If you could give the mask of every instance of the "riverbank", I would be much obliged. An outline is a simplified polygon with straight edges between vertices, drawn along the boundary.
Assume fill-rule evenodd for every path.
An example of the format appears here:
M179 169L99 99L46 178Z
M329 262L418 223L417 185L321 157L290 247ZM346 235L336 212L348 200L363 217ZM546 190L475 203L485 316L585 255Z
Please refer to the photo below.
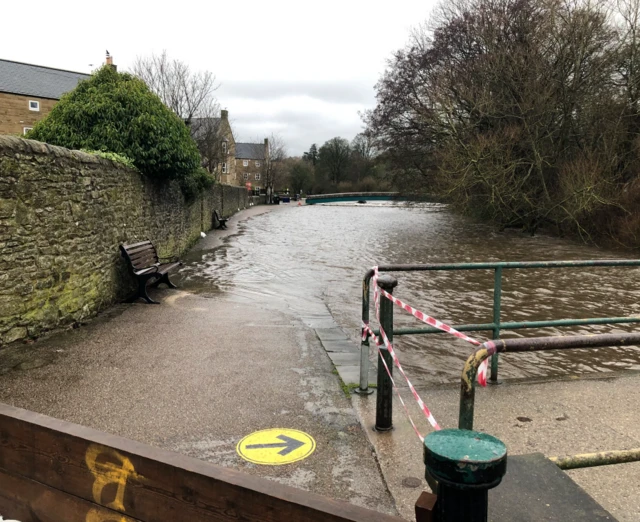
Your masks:
M500 245L500 259L575 259L610 257L608 253L552 238L489 234L487 227L467 223L439 206L405 208L386 206L301 207L282 205L251 208L231 218L227 231L212 231L184 257L185 265L174 279L181 291L159 290L162 306L118 305L88 326L29 345L15 345L15 354L0 350L0 400L83 424L393 514L394 503L404 518L411 519L415 500L426 485L420 444L396 403L393 431L382 435L372 430L376 396L346 398L335 372L354 383L358 373L361 282L365 268L378 263L495 260L494 250ZM520 354L502 357L500 369L505 385L477 391L476 427L503 439L511 455L539 451L549 456L638 446L636 373L611 370L640 369L636 348L549 353L549 357ZM630 315L637 312L636 269L632 270L513 272L504 285L505 319L541 319L584 316ZM460 371L470 349L466 344L440 336L397 339L397 351L411 379L443 427L456 427ZM490 310L492 283L490 275L466 272L449 278L401 276L396 295L448 321L487 322L482 308ZM281 467L261 466L240 459L234 447L245 435L269 427L292 427L314 436L318 448L307 459ZM638 463L569 472L572 477L622 521L639 519L635 492L640 486ZM424 435L430 430L404 387L405 399ZM397 313L398 324L408 326L407 316ZM537 335L558 333L551 328Z
M339 381L313 330L294 317L214 291L198 295L179 290L156 290L153 296L162 302L158 307L139 303L118 305L82 328L55 334L31 344L13 344L0 351L0 401L180 453L386 513L396 512L369 444L351 404L340 387ZM315 451L303 460L280 466L260 465L241 459L235 447L244 436L269 428L288 428L308 433L315 441ZM279 207L253 207L232 217L227 231L213 231L186 256L196 259L245 227L250 227L252 217L264 212L277 212Z

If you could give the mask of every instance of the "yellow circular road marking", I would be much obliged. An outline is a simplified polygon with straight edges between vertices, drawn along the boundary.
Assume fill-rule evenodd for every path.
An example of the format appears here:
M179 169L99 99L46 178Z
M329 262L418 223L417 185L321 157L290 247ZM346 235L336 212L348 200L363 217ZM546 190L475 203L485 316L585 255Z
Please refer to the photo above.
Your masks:
M308 434L297 430L289 429L267 429L252 433L244 437L236 446L237 453L244 459L255 464L268 465L282 465L300 461L310 456L316 448L316 441Z

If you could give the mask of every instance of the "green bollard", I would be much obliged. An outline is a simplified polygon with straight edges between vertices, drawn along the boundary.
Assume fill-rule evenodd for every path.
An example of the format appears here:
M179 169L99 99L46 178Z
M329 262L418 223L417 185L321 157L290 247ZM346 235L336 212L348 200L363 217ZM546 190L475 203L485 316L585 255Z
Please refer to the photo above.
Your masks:
M393 373L393 360L386 347L381 347L381 351L378 355L376 417L375 429L379 431L387 431L392 429L392 399L393 389L391 381L380 358L384 357L390 372ZM382 295L380 298L380 324L390 342L393 342L393 303ZM387 292L393 293L393 289L397 286L397 279L389 275L382 275L378 277L378 285Z
M430 476L438 482L435 510L437 522L486 522L488 518L488 490L499 485L506 472L507 458L506 446L498 439L488 434L467 430L447 429L430 433L424 440L424 462L426 466L426 476Z

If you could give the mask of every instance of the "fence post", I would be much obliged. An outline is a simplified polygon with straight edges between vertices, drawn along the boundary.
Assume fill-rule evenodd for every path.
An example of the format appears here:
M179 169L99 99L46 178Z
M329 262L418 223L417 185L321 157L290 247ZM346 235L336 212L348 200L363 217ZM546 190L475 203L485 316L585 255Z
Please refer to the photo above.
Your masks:
M375 429L379 431L387 431L392 429L392 394L393 392L391 380L380 357L384 357L390 372L393 373L393 363L392 358L387 349L383 345L378 355L377 388L376 419ZM380 301L380 324L390 342L393 342L393 303L386 298L381 296ZM378 286L391 294L398 283L396 278L386 274L378 277Z
M369 388L368 384L369 376L369 355L370 349L369 336L365 335L364 328L361 328L361 335L360 360L360 369L359 388L354 390L356 394L367 395L372 394L373 390ZM365 277L363 281L362 298L362 320L364 324L369 324L370 292L370 277Z
M502 272L502 266L495 267L494 284L493 322L494 323L493 334L493 340L499 339L500 335L501 309ZM490 384L499 384L498 377L499 356L497 353L492 356L491 361Z
M435 519L439 522L486 522L488 518L488 490L498 486L506 472L507 460L506 446L498 439L488 434L467 430L448 429L430 433L424 440L424 462L426 466L425 475L429 475L438 482L435 509Z

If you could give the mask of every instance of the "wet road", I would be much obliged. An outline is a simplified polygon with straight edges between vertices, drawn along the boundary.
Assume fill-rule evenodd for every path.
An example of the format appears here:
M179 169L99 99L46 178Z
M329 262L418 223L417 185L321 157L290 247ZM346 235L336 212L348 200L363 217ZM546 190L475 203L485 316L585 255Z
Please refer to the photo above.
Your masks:
M498 232L493 228L455 215L439 204L423 204L411 207L390 204L281 206L239 224L238 234L228 237L213 251L194 251L180 275L182 288L205 294L227 292L239 299L258 302L297 317L311 327L318 327L328 308L336 322L356 340L360 326L361 282L365 271L375 264L632 258L630 254L610 251L543 234L531 237L516 231ZM502 321L625 316L640 313L639 293L640 270L635 268L609 268L506 271L503 277L503 298ZM493 285L493 271L397 273L400 282L395 294L410 304L450 324L491 322ZM585 351L532 353L503 356L501 367L502 377L546 376L640 368L640 351L634 347ZM418 385L456 380L471 347L462 341L447 339L443 335L400 337L396 343L404 365ZM552 329L505 332L503 336L544 335L573 332L600 333L630 330L625 326L595 326L556 330ZM410 315L397 311L396 326L420 326ZM480 332L474 336L481 340L487 339L488 332Z

